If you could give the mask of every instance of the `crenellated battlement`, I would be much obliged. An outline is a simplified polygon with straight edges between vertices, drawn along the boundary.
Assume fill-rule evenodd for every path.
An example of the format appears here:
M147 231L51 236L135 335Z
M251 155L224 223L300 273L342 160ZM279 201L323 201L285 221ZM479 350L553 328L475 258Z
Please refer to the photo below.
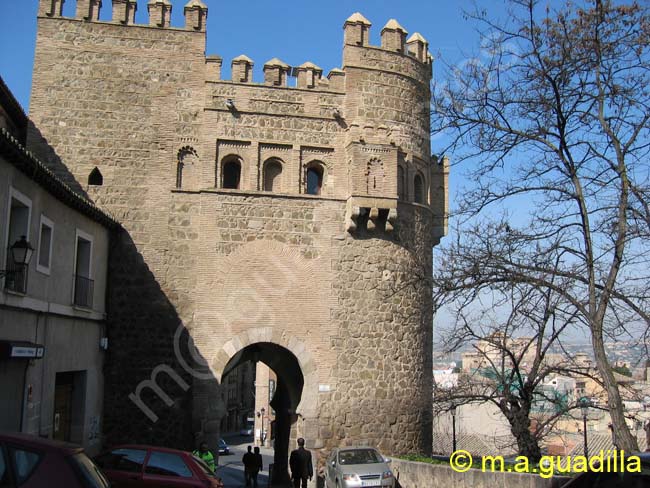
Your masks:
M335 68L324 78L322 69L311 61L307 61L300 65L292 67L277 57L266 62L263 66L263 80L255 81L253 74L254 61L244 54L233 59L231 63L232 69L231 80L221 78L222 58L209 55L206 59L206 81L230 81L234 83L261 84L270 86L343 92L345 88L346 67L366 68L395 73L413 78L426 85L430 79L433 59L428 50L428 43L422 35L416 32L407 39L408 33L395 19L390 19L381 30L381 46L370 45L369 38L371 23L361 14L356 12L344 22L344 69ZM291 83L290 78L296 79Z
M112 16L110 21L100 21L100 12L103 2L102 0L76 0L75 19L87 22L95 22L114 23L124 25L137 25L142 27L147 25L135 24L135 14L137 10L137 0L104 0L112 3ZM147 9L149 17L148 27L177 29L171 25L171 16L173 5L170 0L148 0ZM185 25L183 29L191 31L205 32L208 8L201 0L191 0L184 6ZM39 8L38 13L39 17L64 18L62 13L65 0L39 0Z
M369 40L372 23L357 11L344 22L344 58L343 70L335 68L324 78L322 69L310 61L293 67L274 57L263 65L263 80L254 81L253 72L254 61L243 54L232 60L232 75L230 80L222 80L222 59L217 56L206 56L206 81L231 81L235 83L257 83L278 87L293 87L301 89L314 89L338 92L345 90L345 67L368 67L398 72L427 83L431 75L432 56L428 51L428 42L417 32L407 38L409 32L394 19L390 19L381 30L381 42L379 46L371 45ZM136 24L135 17L139 0L67 0L76 3L75 15L73 19L86 22L201 32L206 33L208 7L200 0L190 0L184 5L185 27L175 27L171 25L171 16L175 1L171 0L147 0L148 24ZM39 0L38 17L67 19L63 15L64 0ZM100 20L100 12L105 2L111 2L111 20ZM294 83L289 80L295 78Z

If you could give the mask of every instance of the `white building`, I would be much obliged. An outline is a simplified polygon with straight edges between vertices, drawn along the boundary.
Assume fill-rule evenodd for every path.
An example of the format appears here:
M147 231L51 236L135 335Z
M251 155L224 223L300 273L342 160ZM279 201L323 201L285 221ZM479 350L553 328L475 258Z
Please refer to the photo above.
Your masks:
M19 431L81 444L94 454L100 447L103 394L103 368L107 335L104 323L106 306L105 298L110 231L118 225L88 200L73 192L23 147L29 120L0 78L0 240L0 363L0 431ZM26 239L34 250L27 266L15 262L10 249Z

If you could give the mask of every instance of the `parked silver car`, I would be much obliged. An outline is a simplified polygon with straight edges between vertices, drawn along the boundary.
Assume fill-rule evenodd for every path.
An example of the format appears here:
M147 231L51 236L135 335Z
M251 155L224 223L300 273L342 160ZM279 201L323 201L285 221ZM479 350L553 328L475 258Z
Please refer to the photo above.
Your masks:
M346 447L334 449L328 458L326 463L325 482L326 488L394 488L395 480L392 472L388 465L390 460L382 456L376 449L369 447Z

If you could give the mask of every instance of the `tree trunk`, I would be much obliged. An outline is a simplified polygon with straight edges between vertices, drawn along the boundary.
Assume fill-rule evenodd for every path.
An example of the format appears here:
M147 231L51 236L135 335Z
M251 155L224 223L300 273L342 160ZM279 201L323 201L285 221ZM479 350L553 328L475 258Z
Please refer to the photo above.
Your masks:
M602 378L607 395L607 403L611 419L612 429L616 439L616 448L624 451L628 453L639 451L637 440L631 433L627 425L623 411L623 405L617 383L606 355L601 331L592 330L592 344L594 352L596 365Z
M502 405L502 411L510 423L511 431L517 442L519 455L527 457L530 463L537 463L541 458L541 450L537 440L530 430L530 420L526 410L516 406L512 406L504 409Z

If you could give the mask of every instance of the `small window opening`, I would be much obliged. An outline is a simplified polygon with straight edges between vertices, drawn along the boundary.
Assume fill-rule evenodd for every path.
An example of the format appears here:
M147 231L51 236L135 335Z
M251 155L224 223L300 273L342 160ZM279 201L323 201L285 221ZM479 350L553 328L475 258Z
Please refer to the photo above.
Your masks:
M176 188L182 188L183 171L183 167L184 165L183 161L179 161L177 162L176 183Z
M95 186L102 186L103 184L103 177L100 171L96 166L90 173L88 179L88 185Z
M241 166L239 162L235 161L229 161L223 164L223 181L222 186L226 189L239 189L240 185L241 170Z
M312 166L307 169L306 180L307 194L314 195L319 195L321 194L323 178L323 171L321 167L317 166Z
M424 204L424 185L422 176L418 174L414 179L414 199L416 203Z
M401 201L405 199L405 182L404 169L400 166L398 166L397 171L398 175L397 188L398 197Z
M264 170L264 183L263 187L264 191L281 191L281 183L282 164L277 161L270 161L265 164Z

